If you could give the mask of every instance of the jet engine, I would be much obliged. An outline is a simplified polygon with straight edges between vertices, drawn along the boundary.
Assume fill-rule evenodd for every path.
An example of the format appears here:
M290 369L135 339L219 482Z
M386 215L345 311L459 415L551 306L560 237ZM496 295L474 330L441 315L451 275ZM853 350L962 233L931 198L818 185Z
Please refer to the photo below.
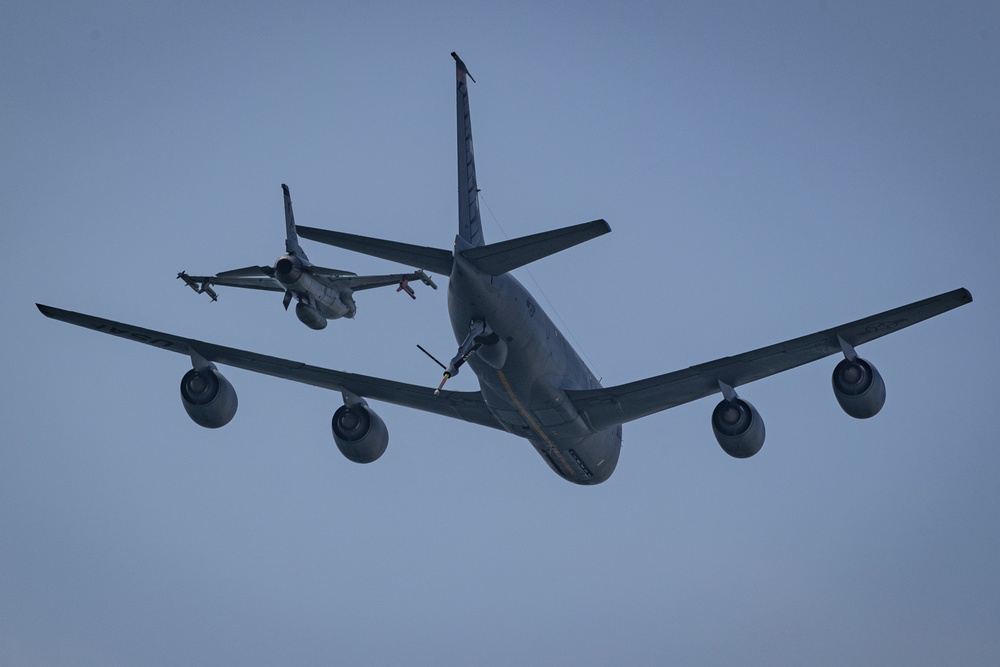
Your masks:
M840 361L833 371L832 380L833 389L838 402L847 415L860 419L870 418L878 413L883 406L886 398L885 384L877 369L869 362L856 356L852 359L846 358Z
M735 458L749 458L761 450L765 437L765 430L763 420L752 404L734 396L732 400L724 399L714 409L711 420L714 434L721 447L726 453Z
M333 438L341 452L346 458L357 463L370 463L375 461L385 452L388 442L388 432L385 423L371 408L362 403L342 406L334 413L332 420Z
M228 380L215 367L205 367L190 369L182 378L180 388L182 403L189 417L200 426L207 428L219 428L229 423L237 412L238 402L236 392Z
M295 283L301 276L303 272L301 261L296 257L292 255L284 255L277 260L274 266L274 274L276 279L283 284L288 285Z

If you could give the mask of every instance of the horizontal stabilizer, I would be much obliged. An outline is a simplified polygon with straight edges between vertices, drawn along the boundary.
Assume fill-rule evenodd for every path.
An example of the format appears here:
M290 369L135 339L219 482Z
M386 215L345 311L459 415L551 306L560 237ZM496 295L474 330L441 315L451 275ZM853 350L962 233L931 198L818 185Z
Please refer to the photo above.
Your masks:
M300 237L368 255L424 269L447 276L451 274L453 259L451 251L379 239L346 233L301 226L296 226Z
M606 220L600 219L590 222L473 248L463 251L462 255L481 271L490 275L499 275L612 231Z

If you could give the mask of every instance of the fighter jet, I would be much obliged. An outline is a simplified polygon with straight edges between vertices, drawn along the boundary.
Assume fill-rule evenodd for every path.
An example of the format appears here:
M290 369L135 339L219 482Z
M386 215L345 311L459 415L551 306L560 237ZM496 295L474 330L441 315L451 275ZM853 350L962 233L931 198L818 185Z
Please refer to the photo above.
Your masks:
M418 280L436 290L437 286L430 277L421 270L405 274L358 276L353 272L316 266L312 264L299 244L288 185L283 185L286 230L285 253L271 266L252 266L223 272L213 276L192 276L183 271L176 276L196 292L208 294L214 302L219 296L212 286L227 286L280 292L285 292L282 303L286 311L294 297L297 301L295 314L302 323L314 330L324 330L329 320L354 317L357 309L353 296L354 291L394 285L413 299L417 297L408 282Z
M297 232L306 238L448 275L448 312L458 348L436 388L323 368L47 306L37 306L48 317L184 355L193 365L181 379L181 403L194 422L209 429L226 425L237 412L236 392L215 366L215 362L337 391L344 400L332 417L333 440L348 460L369 464L382 456L388 445L388 428L365 398L413 408L502 430L527 440L556 474L575 484L592 485L606 481L614 472L621 450L623 424L697 399L722 395L711 414L710 427L723 451L734 458L747 458L761 451L766 433L760 413L735 388L840 353L843 357L832 371L832 392L845 413L858 419L870 418L880 411L886 398L886 384L874 365L857 354L856 347L973 301L971 293L962 288L763 348L615 386L603 387L530 293L511 275L510 271L610 231L607 221L599 220L492 244L485 243L480 219L467 83L471 78L464 63L453 53L456 63L459 225L452 249L419 246L340 232L299 227ZM468 364L478 379L479 391L449 391L442 386Z

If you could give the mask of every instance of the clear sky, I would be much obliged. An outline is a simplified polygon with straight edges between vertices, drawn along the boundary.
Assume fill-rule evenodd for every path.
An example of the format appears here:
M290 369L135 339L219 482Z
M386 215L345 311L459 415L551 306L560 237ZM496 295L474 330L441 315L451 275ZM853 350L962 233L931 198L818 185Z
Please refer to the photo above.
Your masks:
M996 415L1000 221L1000 6L995 2L380 3L294 2L20 2L0 7L0 250L4 277L0 470L0 663L6 665L509 664L1000 664L1000 451ZM889 400L879 417L859 423L841 413L829 387L833 358L740 388L767 420L767 444L753 460L730 460L713 441L710 398L628 424L618 472L599 488L576 488L555 476L526 442L497 431L375 403L390 430L389 450L375 465L356 466L339 455L329 432L338 394L231 369L241 408L232 424L215 432L196 427L183 412L177 391L188 360L48 320L35 311L36 301L330 367L434 386L441 376L416 343L447 359L454 350L444 294L417 285L417 302L388 290L359 294L357 318L311 332L281 308L279 295L221 289L217 304L184 288L176 272L208 273L274 261L283 249L281 182L290 184L298 223L448 248L457 229L453 49L467 62L486 238L494 241L604 217L614 232L517 272L609 386L795 337L961 286L971 289L975 303L859 349L885 376ZM408 268L304 241L313 262L362 273ZM466 371L448 386L475 390L475 377Z

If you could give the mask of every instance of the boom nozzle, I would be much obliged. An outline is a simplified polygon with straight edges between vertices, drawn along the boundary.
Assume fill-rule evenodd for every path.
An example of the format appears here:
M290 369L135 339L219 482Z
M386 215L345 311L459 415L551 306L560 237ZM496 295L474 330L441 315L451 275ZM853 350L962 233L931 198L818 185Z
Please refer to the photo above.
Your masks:
M200 282L186 273L186 271L182 271L178 273L177 278L182 279L186 285L187 285L198 294L205 293L209 295L212 301L217 301L218 295L212 288L210 279L206 278Z
M440 392L444 385L451 376L451 374L447 370L444 374L442 379L437 388L435 389L434 394L436 396L440 394Z

